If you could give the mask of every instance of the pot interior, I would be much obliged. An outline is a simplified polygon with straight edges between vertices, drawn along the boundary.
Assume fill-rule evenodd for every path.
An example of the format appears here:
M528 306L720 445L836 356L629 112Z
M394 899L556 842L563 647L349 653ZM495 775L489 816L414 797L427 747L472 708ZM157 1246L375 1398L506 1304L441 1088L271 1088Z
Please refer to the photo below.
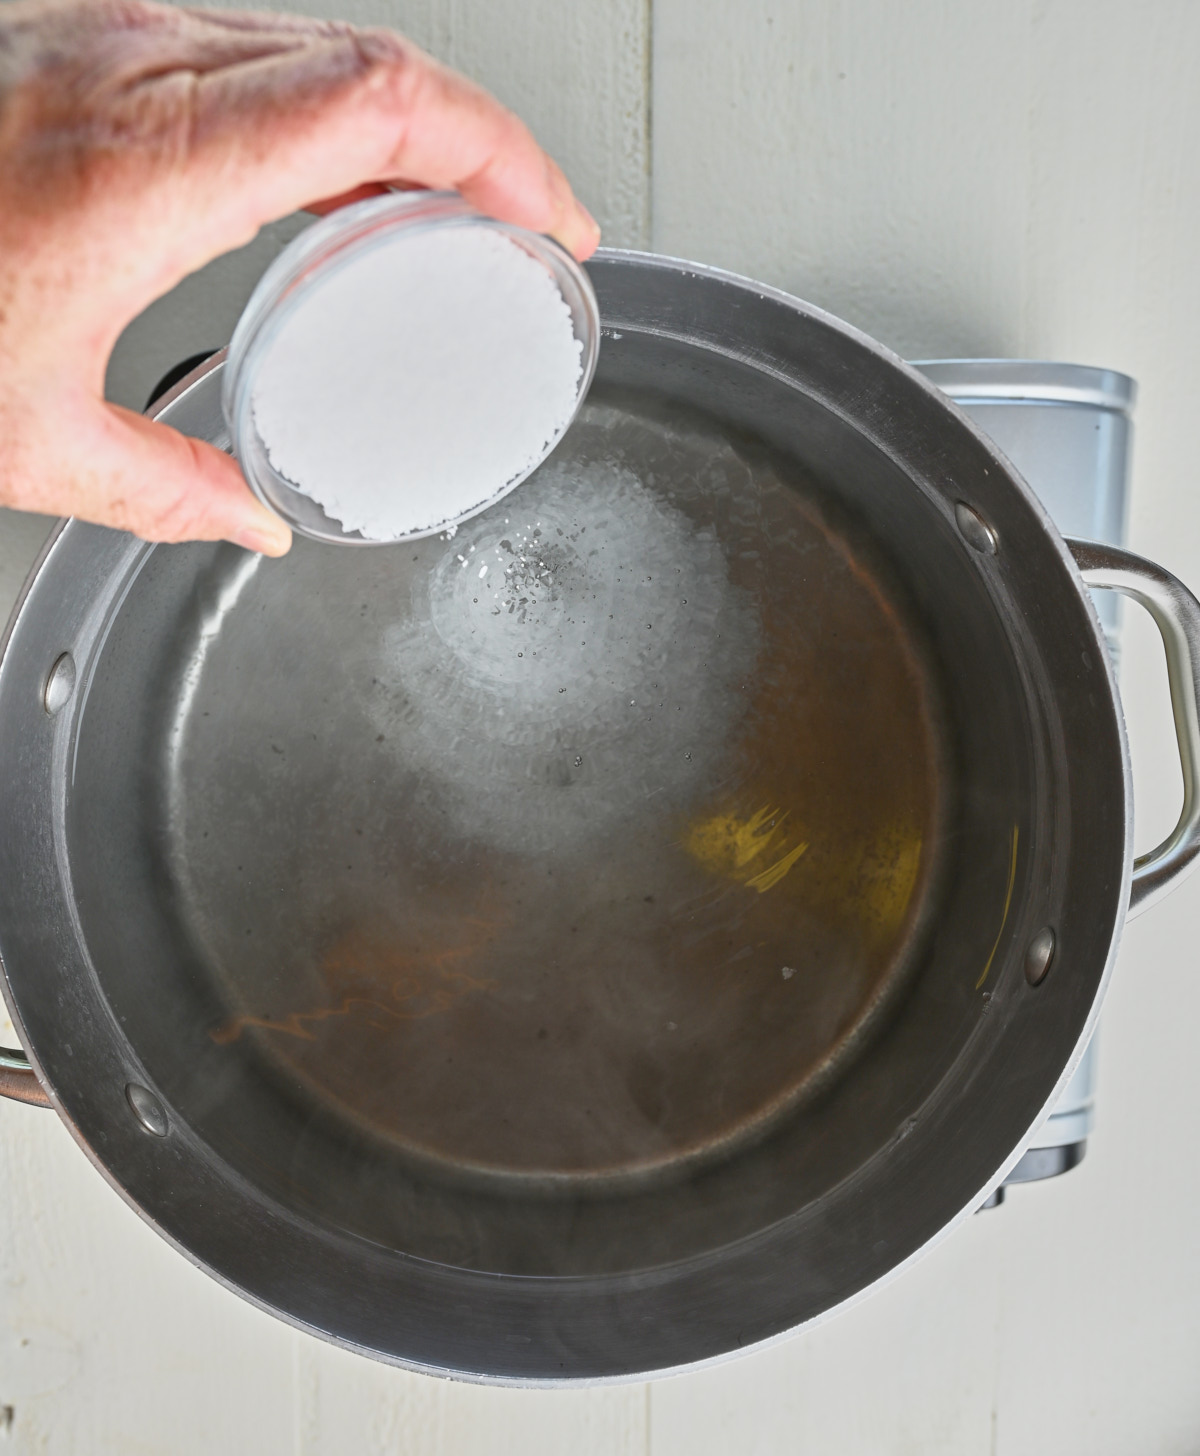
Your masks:
M301 544L282 566L227 547L197 553L174 609L172 669L153 743L162 789L146 827L167 870L177 952L199 966L220 1008L206 1032L225 1057L246 1057L315 1112L342 1121L423 1176L558 1196L669 1179L760 1137L848 1063L910 968L940 848L943 749L927 652L866 543L832 524L819 496L786 461L675 411L600 393L562 451L520 492L446 538L363 554Z
M1093 1025L1129 891L1127 757L1098 625L1060 541L1004 462L926 383L846 325L748 282L650 256L610 254L590 264L607 332L587 413L536 478L450 539L368 551L301 543L278 564L218 544L149 548L118 533L67 522L37 569L0 659L0 951L11 1006L54 1102L89 1155L175 1245L261 1305L351 1347L420 1368L521 1383L614 1378L679 1367L777 1336L863 1291L975 1206L1048 1105ZM219 362L182 387L161 417L186 433L224 445ZM1025 951L1046 926L1057 939L1049 974L1034 988L1024 977ZM69 652L77 673L66 703L46 705L46 678ZM963 501L993 528L972 547L955 524ZM163 1104L151 1124L136 1115L131 1085Z
M97 659L77 737L68 818L71 869L82 926L108 1001L171 1103L222 1158L289 1208L405 1254L500 1273L616 1273L712 1250L811 1203L885 1147L921 1095L939 1083L978 1025L979 979L1004 923L1030 756L1012 659L958 544L894 465L842 422L785 392L769 433L736 416L746 368L727 360L698 409L694 350L637 338L607 354L589 405L558 452L516 493L447 537L363 552L298 543L277 563L219 544L156 549L139 563ZM945 653L980 628L995 641L989 722L956 710L971 673ZM922 543L919 561L886 550L881 503ZM959 587L958 620L947 627L920 598ZM896 1036L905 1013L919 1028L920 1058ZM962 956L930 956L934 921ZM760 416L771 389L753 379ZM986 742L987 776L971 771Z

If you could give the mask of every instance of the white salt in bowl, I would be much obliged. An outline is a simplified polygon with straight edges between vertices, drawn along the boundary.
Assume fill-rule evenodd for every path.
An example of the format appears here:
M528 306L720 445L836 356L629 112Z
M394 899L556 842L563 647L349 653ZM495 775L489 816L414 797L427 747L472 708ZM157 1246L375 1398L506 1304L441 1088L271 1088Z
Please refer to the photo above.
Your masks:
M389 194L346 206L316 223L294 240L263 275L243 312L230 343L223 379L222 404L235 455L253 492L297 532L323 542L357 545L388 544L438 534L485 510L522 482L550 454L582 404L595 370L600 338L599 309L587 272L553 239L481 215L456 193L419 191ZM435 523L384 535L348 527L278 469L260 432L254 406L256 385L282 329L315 299L323 284L375 256L381 248L406 236L438 229L491 229L505 236L545 269L566 305L580 353L580 370L572 411L540 451L485 498ZM403 438L396 439L397 489L402 488L405 455ZM474 421L464 417L459 427L470 431ZM397 338L398 351L406 341Z

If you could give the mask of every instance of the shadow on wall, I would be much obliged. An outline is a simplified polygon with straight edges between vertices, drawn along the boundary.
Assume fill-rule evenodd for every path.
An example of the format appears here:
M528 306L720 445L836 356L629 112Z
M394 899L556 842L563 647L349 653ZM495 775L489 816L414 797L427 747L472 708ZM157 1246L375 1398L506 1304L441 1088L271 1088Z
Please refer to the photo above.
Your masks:
M979 358L1020 357L1025 354L1019 316L998 315L992 300L979 295L966 278L950 278L939 270L930 271L919 262L875 274L857 267L842 271L834 258L807 276L800 276L790 290L864 331L905 358Z
M158 381L184 358L224 347L258 279L286 244L316 219L299 212L263 228L249 245L221 256L188 277L139 315L120 336L107 367L105 390L107 399L140 412Z

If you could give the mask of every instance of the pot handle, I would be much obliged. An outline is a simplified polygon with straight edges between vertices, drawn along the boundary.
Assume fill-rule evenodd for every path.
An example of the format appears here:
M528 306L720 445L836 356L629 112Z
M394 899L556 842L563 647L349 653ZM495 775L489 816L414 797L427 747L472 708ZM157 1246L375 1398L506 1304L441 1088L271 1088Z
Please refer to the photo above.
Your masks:
M1137 914L1167 894L1191 870L1200 851L1200 603L1187 587L1163 568L1131 552L1108 544L1068 538L1066 543L1088 588L1117 590L1139 602L1150 613L1163 639L1183 784L1183 803L1177 824L1163 842L1134 861L1129 915Z
M17 1050L0 1047L0 1096L32 1105L50 1107L50 1099L43 1088L24 1053Z

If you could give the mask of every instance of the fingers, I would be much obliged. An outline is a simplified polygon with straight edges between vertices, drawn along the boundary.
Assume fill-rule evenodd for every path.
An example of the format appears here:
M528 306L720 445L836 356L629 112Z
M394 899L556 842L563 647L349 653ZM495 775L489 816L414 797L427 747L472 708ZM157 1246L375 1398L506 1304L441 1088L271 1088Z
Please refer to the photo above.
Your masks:
M231 31L244 31L301 36L326 36L348 33L353 28L346 22L275 11L234 11L202 9L190 6L172 6L171 11L203 25L212 26Z
M484 213L554 236L581 259L592 254L599 239L599 228L573 194L561 170L539 146L525 124L475 84L422 55L409 74L406 91L396 99L403 110L404 130L389 160L388 176L458 190ZM384 32L369 32L362 39L386 78L389 74L389 49L395 38Z
M69 175L58 178L60 188L98 174L101 192L139 193L155 217L164 213L164 185L175 184L172 201L186 204L178 223L195 221L201 257L185 260L191 266L248 239L264 223L322 197L336 197L368 184L402 179L423 186L457 188L480 208L504 219L555 235L581 258L593 251L599 231L562 176L521 122L484 91L441 66L395 33L291 16L197 11L130 0L44 0L37 5L9 0L7 36L24 58L16 68L30 83L30 114L44 138L60 137L61 145L30 157L30 172L41 177L57 158Z
M253 496L234 461L220 450L117 406L103 406L93 421L89 472L76 481L72 513L82 518L132 532L146 540L166 542L225 539L271 556L285 555L292 541L287 525Z
M426 186L457 189L482 210L508 221L554 235L581 259L594 251L599 233L595 222L576 200L562 174L521 122L480 88L444 68L402 38L385 30L314 36L307 44L200 75L190 98L191 162L220 188L218 210L206 216L241 240L263 222L306 205L315 197L336 197L371 182L403 178Z
M78 120L82 109L102 97L117 95L130 86L146 85L176 69L201 73L310 44L315 37L346 33L350 27L331 23L267 27L257 23L262 17L242 17L255 25L230 25L203 13L128 0L37 0L14 0L7 19L5 42L19 48L26 73L42 80L49 109L70 109Z

